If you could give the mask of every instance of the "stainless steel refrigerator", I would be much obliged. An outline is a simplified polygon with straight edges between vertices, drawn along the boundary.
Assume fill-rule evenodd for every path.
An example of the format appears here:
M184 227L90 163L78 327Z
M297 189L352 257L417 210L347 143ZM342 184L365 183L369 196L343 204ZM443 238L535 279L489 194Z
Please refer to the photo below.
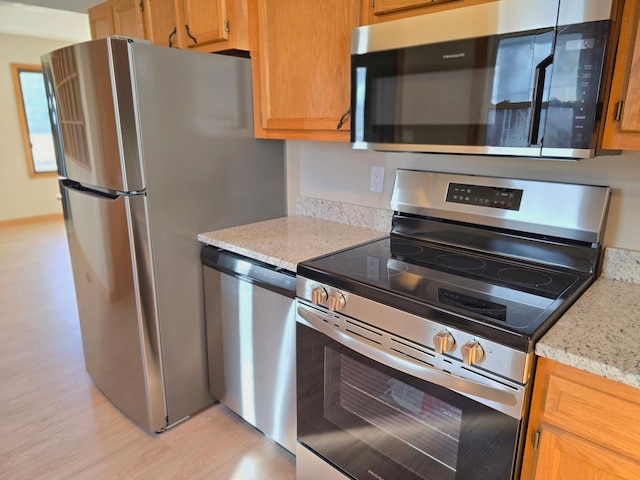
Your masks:
M249 59L176 50L116 37L78 44L49 53L42 58L53 128L56 137L60 182L87 371L100 391L133 421L151 432L161 431L213 402L209 395L202 280L197 233L285 215L284 142L253 139L253 127L250 63Z

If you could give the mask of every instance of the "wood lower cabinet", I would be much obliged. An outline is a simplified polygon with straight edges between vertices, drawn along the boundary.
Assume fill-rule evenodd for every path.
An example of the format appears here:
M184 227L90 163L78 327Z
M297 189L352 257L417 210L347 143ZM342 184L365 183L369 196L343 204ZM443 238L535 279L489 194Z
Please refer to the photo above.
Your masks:
M621 384L547 359L540 359L534 385L534 392L527 434L521 480L628 480L640 478L640 389Z
M249 0L250 24L250 49L252 64L255 136L262 138L303 139L349 141L349 121L345 122L341 130L337 130L338 121L350 107L350 30L360 24L360 0L324 0L316 2L301 2L297 0Z
M362 25L367 25L392 20L442 11L452 9L465 7L490 1L499 1L497 0L361 0L362 4Z
M604 149L640 150L640 37L637 32L640 24L640 0L625 0L622 18L622 23L615 62L611 87L606 115L602 145Z
M143 16L142 11L143 9L141 0L108 0L89 9L88 13L92 38L95 39L115 35L120 35L135 38L145 38L145 34Z

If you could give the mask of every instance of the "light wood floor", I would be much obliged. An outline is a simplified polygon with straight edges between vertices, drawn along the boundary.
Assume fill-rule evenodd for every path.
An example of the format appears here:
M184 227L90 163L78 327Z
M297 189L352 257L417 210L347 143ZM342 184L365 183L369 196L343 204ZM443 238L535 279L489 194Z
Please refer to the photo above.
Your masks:
M214 405L161 435L148 434L133 424L109 403L94 386L85 371L66 239L62 221L0 227L0 480L41 479L53 480L88 479L156 480L169 479L215 479L227 480L280 479L295 479L294 457L220 405Z

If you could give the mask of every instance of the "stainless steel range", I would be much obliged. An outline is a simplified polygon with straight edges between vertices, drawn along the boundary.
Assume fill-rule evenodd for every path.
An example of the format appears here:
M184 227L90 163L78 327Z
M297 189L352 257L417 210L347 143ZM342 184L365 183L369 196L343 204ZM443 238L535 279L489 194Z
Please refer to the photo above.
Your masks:
M299 479L341 478L372 479L496 480L518 478L535 361L534 344L596 278L602 251L600 245L610 192L608 187L398 170L391 205L395 213L389 237L299 263L297 283L297 466Z

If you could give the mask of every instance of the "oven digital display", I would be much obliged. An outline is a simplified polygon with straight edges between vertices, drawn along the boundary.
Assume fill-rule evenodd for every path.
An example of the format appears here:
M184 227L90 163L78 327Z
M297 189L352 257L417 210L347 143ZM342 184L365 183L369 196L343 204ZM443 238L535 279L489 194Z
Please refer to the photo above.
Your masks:
M523 190L506 188L475 185L454 183L450 183L447 191L446 202L474 205L509 210L519 211L523 193Z

